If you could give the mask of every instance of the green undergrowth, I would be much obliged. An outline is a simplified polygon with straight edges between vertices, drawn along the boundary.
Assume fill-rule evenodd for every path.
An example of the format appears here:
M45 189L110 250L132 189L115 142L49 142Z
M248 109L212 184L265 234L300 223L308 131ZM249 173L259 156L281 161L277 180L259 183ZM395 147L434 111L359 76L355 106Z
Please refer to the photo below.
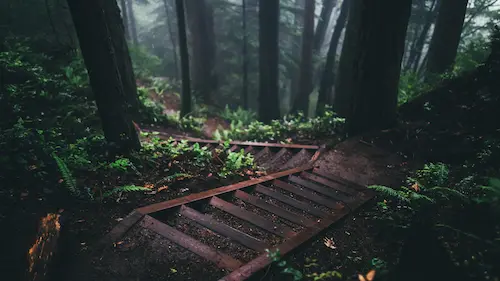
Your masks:
M493 146L491 140L486 140L476 157L459 166L452 166L441 163L429 163L408 177L406 184L398 188L377 185L369 186L380 194L376 212L373 219L378 220L382 232L393 234L390 239L402 240L410 236L412 232L421 231L435 234L450 258L450 262L467 280L493 280L500 277L500 273L495 265L500 257L500 213L499 203L500 193L499 165L497 156L500 151L500 147L497 142Z
M214 139L219 140L235 140L258 141L276 141L309 139L309 140L323 137L338 137L342 136L344 127L345 119L338 117L329 107L323 115L313 118L306 118L302 113L286 116L279 120L275 120L268 124L255 120L254 113L239 109L232 114L225 112L223 116L231 123L228 129L218 128L214 134Z

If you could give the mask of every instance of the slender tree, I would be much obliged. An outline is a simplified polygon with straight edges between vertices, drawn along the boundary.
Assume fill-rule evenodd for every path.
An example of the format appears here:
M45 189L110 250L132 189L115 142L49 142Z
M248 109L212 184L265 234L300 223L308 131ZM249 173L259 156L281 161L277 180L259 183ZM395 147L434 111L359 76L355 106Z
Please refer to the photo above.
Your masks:
M399 78L407 28L411 10L412 0L393 0L379 1L351 0L348 23L340 61L340 70L336 86L336 95L340 93L349 98L343 108L347 108L347 112L342 112L347 118L347 127L349 135L357 135L370 130L387 128L395 124L396 116Z
M172 28L173 22L173 20L170 14L170 7L171 7L168 2L168 0L163 0L163 4L165 9L166 17L166 24L168 29L169 35L169 37L171 41L172 46L173 56L175 71L175 75L176 79L179 79L179 67L178 63L177 44L175 36L174 38L174 33Z
M329 25L333 9L338 1L336 0L323 0L322 3L323 3L322 8L315 32L313 44L313 51L316 55L320 52L324 42L327 29Z
M279 46L278 47L279 25L279 21L280 9L279 0L259 0L259 95L258 99L259 107L259 117L262 122L270 122L274 119L280 118L279 101L278 68Z
M337 52L340 39L342 32L344 29L347 22L349 7L349 2L352 0L343 0L338 18L337 19L331 39L327 55L326 63L321 77L317 106L316 110L318 115L324 114L325 106L328 104L332 105L331 97L332 99L332 89L335 79L336 68Z
M302 39L302 50L299 81L299 92L295 100L293 108L294 112L300 111L304 112L305 116L308 116L309 96L312 89L313 73L313 51L314 29L314 23L315 1L306 1L304 12L304 23Z
M435 75L441 74L449 70L453 65L457 52L460 41L461 34L467 8L468 0L441 0L435 27L429 48L426 69L426 79L432 78Z
M179 47L180 51L181 67L182 86L181 101L181 117L185 116L191 112L191 92L190 81L189 58L188 47L187 43L186 24L184 9L184 0L176 0L176 10L178 29Z
M242 73L243 71L242 80L242 94L243 108L247 110L249 109L248 88L248 58L247 43L248 39L247 28L247 21L246 4L246 0L242 0L242 33L243 31L242 54L243 59L242 66Z
M213 9L209 1L203 0L197 1L185 1L185 5L190 33L192 56L191 64L192 70L193 89L194 93L199 95L206 104L213 104L213 94L217 88L217 76L215 70L216 47L213 14Z
M117 61L124 58L117 57L114 41L117 34L110 31L116 25L121 26L121 22L110 22L109 18L118 19L105 14L116 12L108 10L111 5L117 6L113 10L119 10L115 1L101 1L95 0L89 1L67 0L79 41L83 58L89 74L90 82L96 101L105 137L115 153L126 153L140 148L140 142L127 109L125 89ZM124 33L121 33L122 40L124 41Z
M137 25L135 17L133 2L133 0L125 0L127 5L129 20L129 27L132 39L134 44L137 45L138 45Z

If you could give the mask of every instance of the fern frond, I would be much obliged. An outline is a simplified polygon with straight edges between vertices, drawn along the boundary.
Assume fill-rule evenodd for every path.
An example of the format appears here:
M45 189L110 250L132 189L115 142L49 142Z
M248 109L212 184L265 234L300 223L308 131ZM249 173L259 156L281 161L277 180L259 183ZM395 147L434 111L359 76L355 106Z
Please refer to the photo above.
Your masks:
M56 163L64 181L65 186L73 195L78 196L81 194L77 188L76 181L68 167L64 161L54 153L52 153L52 156L56 162Z
M117 187L103 194L104 199L105 198L110 196L116 193L121 192L134 192L145 191L149 191L150 189L145 187L133 185L127 185L123 186Z
M427 190L427 191L432 192L440 193L443 196L448 199L448 196L446 195L451 195L465 201L469 201L469 199L467 196L460 192L454 189L443 187L435 187Z
M376 190L376 191L381 193L386 196L391 197L394 199L396 199L405 202L409 202L409 198L402 192L386 186L378 185L372 185L368 187L368 188Z

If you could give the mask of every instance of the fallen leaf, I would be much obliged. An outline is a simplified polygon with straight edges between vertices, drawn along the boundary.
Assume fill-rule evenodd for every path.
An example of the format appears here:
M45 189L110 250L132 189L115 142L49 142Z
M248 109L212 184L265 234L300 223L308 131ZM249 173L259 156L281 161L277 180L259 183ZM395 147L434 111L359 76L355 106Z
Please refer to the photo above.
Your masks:
M166 190L170 187L166 186L163 186L161 187L156 191L159 192L163 190Z
M337 247L335 246L335 242L330 238L324 238L324 245L329 248L332 249L336 249Z
M153 189L154 188L154 184L148 184L150 183L146 184L145 183L144 187L149 189Z
M420 190L420 188L418 184L418 183L414 183L411 187L413 189L417 192L421 191Z
M370 270L366 275L366 276L361 275L363 274L358 274L358 277L359 281L373 281L373 280L375 276L376 271L374 270Z
M171 272L173 273L177 273L177 270L174 268L170 268Z
M116 221L119 222L123 220L123 218L117 218Z
M58 183L61 183L65 181L63 179L59 179Z
M80 220L75 221L78 223L86 222L85 221L84 219L80 219Z
M208 177L212 177L213 175L214 174L210 173L206 176Z

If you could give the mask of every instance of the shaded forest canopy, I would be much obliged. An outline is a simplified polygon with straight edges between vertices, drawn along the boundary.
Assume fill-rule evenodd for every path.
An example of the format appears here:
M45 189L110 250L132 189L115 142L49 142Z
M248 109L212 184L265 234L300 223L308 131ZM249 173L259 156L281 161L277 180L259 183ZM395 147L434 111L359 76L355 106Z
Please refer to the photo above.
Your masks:
M331 280L370 279L365 273L376 270L375 280L429 279L500 280L500 231L498 202L500 197L499 81L500 69L500 2L493 0L407 0L379 2L358 0L144 0L88 1L72 0L20 1L8 0L0 2L0 215L0 222L14 226L12 233L4 233L6 265L12 266L12 280L67 280L72 270L64 271L61 265L83 264L96 241L120 218L138 206L191 194L266 174L265 170L249 151L231 151L230 140L325 145L327 151L353 136L403 159L397 169L404 179L399 187L370 181L370 187L378 192L377 198L361 212L363 226L346 223L344 229L368 228L360 237L347 238L341 252L329 243L316 242L290 257L269 256L277 262L264 278L290 278L294 280ZM50 268L26 253L41 234L36 232L41 216L61 242ZM174 140L192 137L222 141L215 154L204 147ZM190 272L178 274L175 263L166 280L185 280ZM86 227L77 222L87 213L96 217ZM351 253L352 245L364 253ZM366 244L353 245L358 238Z

